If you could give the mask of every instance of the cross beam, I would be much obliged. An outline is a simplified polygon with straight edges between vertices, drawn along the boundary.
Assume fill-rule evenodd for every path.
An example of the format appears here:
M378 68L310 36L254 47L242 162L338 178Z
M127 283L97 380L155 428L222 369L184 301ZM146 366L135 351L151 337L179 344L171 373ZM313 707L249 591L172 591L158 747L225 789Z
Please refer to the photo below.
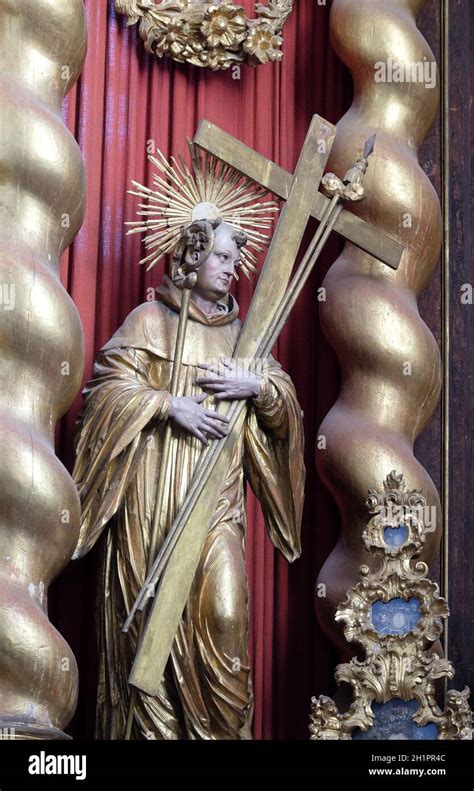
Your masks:
M202 120L199 125L193 142L206 151L224 161L246 176L263 186L275 195L285 200L288 198L294 179L293 175L206 120ZM402 245L351 212L343 209L333 229L350 242L381 261L394 270L398 268L404 249ZM318 191L319 184L315 183L312 201L311 214L316 220L321 220L329 202L328 198ZM327 150L328 157L331 150Z

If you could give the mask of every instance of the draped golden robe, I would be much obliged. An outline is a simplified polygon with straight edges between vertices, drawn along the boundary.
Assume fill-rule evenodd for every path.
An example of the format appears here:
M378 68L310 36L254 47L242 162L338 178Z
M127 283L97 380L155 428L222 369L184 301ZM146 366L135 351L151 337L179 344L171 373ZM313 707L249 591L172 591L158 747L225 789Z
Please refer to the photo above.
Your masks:
M183 739L250 739L253 698L247 645L248 623L248 596L245 560L245 475L260 501L271 540L290 562L300 555L300 528L304 483L302 416L291 380L271 357L264 363L262 387L258 398L251 400L243 434L238 443L209 526L208 535L158 696L138 694L132 738ZM158 292L158 300L138 306L100 352L95 364L93 378L84 391L86 401L78 419L74 476L82 502L82 525L75 558L87 553L106 529L97 607L100 662L96 736L100 739L123 739L129 698L128 678L136 646L136 626L125 636L120 629L144 581L164 427L170 408L169 388L181 298L181 293L166 276ZM231 358L241 328L236 301L230 294L219 306L221 312L209 318L192 302L179 382L179 394L192 396L203 392L194 380L203 373L196 364L223 355ZM177 428L173 431L164 504L163 539L184 500L203 447L200 440ZM203 406L214 409L215 399L209 396Z

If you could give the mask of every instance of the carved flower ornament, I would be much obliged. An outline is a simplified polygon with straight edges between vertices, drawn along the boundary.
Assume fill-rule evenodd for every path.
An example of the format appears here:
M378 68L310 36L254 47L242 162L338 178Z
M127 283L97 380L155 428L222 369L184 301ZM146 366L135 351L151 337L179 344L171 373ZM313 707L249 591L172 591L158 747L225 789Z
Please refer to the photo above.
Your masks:
M257 3L255 19L248 19L242 6L222 0L207 2L199 0L130 0L114 0L117 12L126 16L129 26L139 22L139 33L145 43L146 50L160 57L167 56L179 62L185 62L217 71L226 69L233 65L244 63L253 66L282 60L282 29L292 10L293 0L268 0L267 4Z

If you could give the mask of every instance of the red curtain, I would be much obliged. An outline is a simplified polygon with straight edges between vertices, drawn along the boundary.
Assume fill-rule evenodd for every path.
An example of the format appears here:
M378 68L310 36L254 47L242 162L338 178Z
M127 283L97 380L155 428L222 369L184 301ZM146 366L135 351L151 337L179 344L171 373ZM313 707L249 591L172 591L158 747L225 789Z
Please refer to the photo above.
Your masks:
M312 0L297 0L286 28L283 63L241 69L241 79L233 79L232 72L214 73L147 56L135 27L127 28L124 18L115 13L113 0L85 0L90 44L83 74L64 106L64 116L83 152L87 178L87 208L84 225L62 263L62 279L79 310L84 329L86 356L84 382L89 378L95 354L135 306L146 299L146 288L158 285L165 268L157 267L149 274L137 266L142 253L138 237L125 237L124 221L134 217L136 199L126 194L132 178L147 185L152 177L146 151L156 144L166 156L185 151L185 136L193 137L198 121L204 117L287 169L293 171L313 112L335 123L350 104L350 81L329 45L329 7ZM248 569L251 594L251 651L255 695L254 738L306 738L311 694L330 693L333 662L330 647L318 628L313 608L314 584L318 571L335 542L337 519L335 510L314 472L314 450L318 425L338 395L338 376L335 362L319 331L317 289L329 262L338 254L340 242L333 241L295 308L277 346L276 355L294 380L305 416L307 487L303 532L303 556L291 568L272 550L257 503L249 496ZM95 652L94 620L96 551L84 560L70 564L51 590L50 617L70 643L78 660L80 672L80 695L78 711L69 731L78 738L93 737L97 656ZM81 400L80 395L58 430L58 454L71 469L74 422ZM235 292L244 317L252 295L252 286L241 278ZM251 0L243 3L249 16L253 14Z

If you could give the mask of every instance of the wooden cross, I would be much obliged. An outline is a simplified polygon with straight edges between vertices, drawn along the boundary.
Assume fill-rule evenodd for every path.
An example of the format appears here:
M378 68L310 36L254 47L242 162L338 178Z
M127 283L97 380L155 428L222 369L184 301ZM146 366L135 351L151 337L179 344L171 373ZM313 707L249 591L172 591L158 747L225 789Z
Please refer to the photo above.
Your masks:
M234 357L249 359L257 356L261 340L266 336L288 287L295 261L310 217L322 218L330 201L318 190L336 134L336 128L318 116L314 116L293 175L206 121L202 121L193 142L285 200L278 222L235 352ZM164 572L137 654L130 677L129 682L152 696L157 693L196 570L214 511L237 441L242 432L246 416L246 402L242 401L234 410L236 417L226 438L209 450L209 474L207 478L193 483L181 510L170 531L180 522L182 526ZM398 267L404 248L350 212L341 211L334 229L352 242L394 269Z
M287 286L300 245L310 217L321 220L330 200L318 190L337 132L336 127L315 114L312 120L296 169L293 175L206 120L201 121L193 142L209 153L214 155L285 201L281 216L257 284L252 302L239 342L239 355L245 357L253 355L249 354L241 355L241 349L250 333L258 337L263 329L266 318L282 297ZM342 210L334 229L343 237L380 260L394 270L398 268L404 247L348 210Z

